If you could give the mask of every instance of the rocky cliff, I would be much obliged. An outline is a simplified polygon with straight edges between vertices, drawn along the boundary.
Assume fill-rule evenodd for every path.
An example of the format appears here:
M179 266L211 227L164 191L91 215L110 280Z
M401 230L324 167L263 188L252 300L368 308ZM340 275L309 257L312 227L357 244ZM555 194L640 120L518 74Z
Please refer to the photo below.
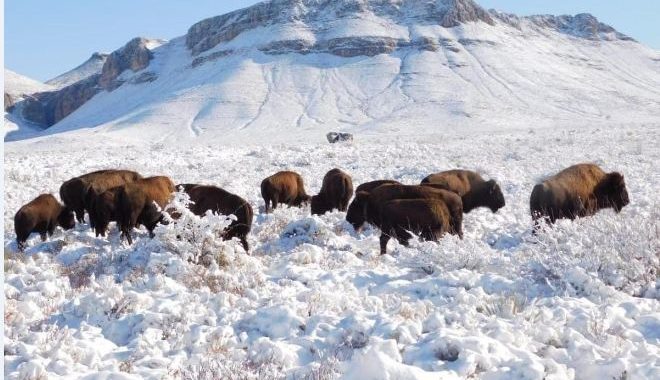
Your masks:
M103 90L112 91L125 82L120 76L126 69L136 72L146 68L153 56L148 47L151 40L143 38L134 38L121 48L108 55L94 54L91 59L97 61L102 60L103 64L99 73L93 74L56 90L36 93L24 100L25 103L22 108L22 116L29 121L47 127L56 123L77 109L99 92ZM151 76L148 80L154 80Z

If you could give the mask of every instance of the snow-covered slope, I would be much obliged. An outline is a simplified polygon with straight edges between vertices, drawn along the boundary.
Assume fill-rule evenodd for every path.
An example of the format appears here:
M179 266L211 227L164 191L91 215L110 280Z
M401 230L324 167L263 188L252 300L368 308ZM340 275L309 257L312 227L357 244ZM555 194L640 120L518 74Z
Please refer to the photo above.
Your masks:
M143 379L386 379L591 380L618 379L655 380L660 378L660 260L659 129L628 126L607 130L600 128L530 129L484 133L473 131L401 141L384 136L351 144L289 144L218 147L218 143L197 138L192 145L148 143L108 146L105 141L74 144L66 138L5 144L5 272L4 361L6 379L66 378ZM130 247L122 243L113 223L108 238L96 238L86 223L69 232L58 229L51 240L43 243L35 233L24 256L16 253L12 218L18 207L42 192L56 193L61 183L74 175L109 167L133 168L145 175L169 175L175 182L216 184L249 200L255 211L248 256L237 241L225 242L213 237L224 218L189 219L158 228L153 241L143 228L134 232L136 243ZM338 166L352 175L355 185L374 179L392 178L412 185L434 171L468 167L500 182L507 204L495 214L480 208L464 216L464 240L449 236L436 243L413 240L408 249L391 240L387 255L379 256L379 231L370 227L356 235L341 211L312 217L308 208L279 208L270 214L264 214L259 181L278 170L292 169L302 174L309 194L318 192L325 171ZM575 222L561 221L554 228L532 236L528 199L536 181L576 162L592 161L624 174L632 202L617 215L611 209ZM206 265L195 264L195 256L204 254Z
M19 74L4 68L4 101L5 105L4 120L4 132L6 139L12 140L32 137L38 134L42 131L41 127L30 122L21 117L21 110L22 106L21 102L25 97L38 92L55 90L53 86L49 85Z
M619 33L588 15L519 17L483 9L470 0L433 1L417 0L394 1L354 0L338 2L326 0L275 0L194 24L186 35L154 48L148 66L136 72L125 70L120 76L122 86L103 91L48 130L50 134L68 131L121 138L172 141L201 137L218 141L310 139L336 129L366 133L415 134L436 133L451 129L492 129L592 124L613 125L623 122L658 123L660 104L660 54Z
M96 74L100 74L104 64L109 54L98 53L94 53L88 60L75 68L50 80L46 81L46 83L57 88L62 88L88 78Z
M18 98L38 92L51 90L55 88L48 84L43 83L31 78L19 74L8 69L4 69L4 92Z

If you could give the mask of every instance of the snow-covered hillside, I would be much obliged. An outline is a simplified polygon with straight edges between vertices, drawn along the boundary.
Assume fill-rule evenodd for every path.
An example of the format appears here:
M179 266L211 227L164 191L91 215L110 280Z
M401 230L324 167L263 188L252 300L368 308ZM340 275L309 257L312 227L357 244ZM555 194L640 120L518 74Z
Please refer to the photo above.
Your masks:
M21 101L32 94L45 91L50 91L56 89L52 86L19 74L4 68L4 100L5 104L4 121L4 130L5 138L10 140L27 138L32 137L38 134L42 131L42 127L26 120L21 116L22 110L22 105Z
M40 82L36 80L19 74L8 69L4 69L4 92L16 98L19 98L38 92L53 90L53 86Z
M96 74L100 74L103 66L107 58L108 54L98 53L94 53L88 60L75 68L45 82L46 83L57 88L62 88L88 78Z
M386 136L347 144L277 144L218 147L213 141L164 145L160 143L111 145L87 141L86 149L74 149L67 139L5 143L5 377L9 379L82 377L134 379L270 379L287 377L299 379L584 379L658 379L660 375L660 283L658 279L660 243L660 157L658 129L623 125L617 128L536 129L482 133L471 131L394 141ZM52 240L43 244L34 235L24 256L15 253L12 217L17 208L41 192L56 193L60 184L71 176L106 167L130 168L147 175L168 174L177 182L213 183L247 198L257 212L249 241L253 251L247 256L237 242L222 242L206 234L221 221L190 220L192 227L160 226L153 241L141 229L134 247L123 245L114 226L108 240L94 237L86 224L66 233L58 229ZM429 173L446 168L472 168L500 181L507 205L496 214L480 209L465 215L465 239L447 237L436 243L414 241L409 249L390 241L389 255L378 255L378 231L371 229L356 235L340 211L313 218L307 209L282 209L263 215L259 184L263 178L281 169L300 171L311 194L319 190L324 172L338 166L352 175L356 185L372 179L389 178L415 184ZM529 195L535 182L572 163L590 161L624 173L632 202L619 215L610 210L572 223L565 220L534 238L528 208ZM204 253L207 266L188 262L189 257Z
M75 130L82 135L165 141L180 141L200 137L221 142L260 138L264 141L318 138L329 130L339 129L363 133L424 134L453 130L517 128L597 124L610 127L622 122L658 124L660 117L660 53L644 46L588 15L520 17L483 9L470 0L435 1L417 0L395 1L353 0L340 2L325 0L275 0L197 23L183 36L158 46L147 46L149 53L136 68L105 64L114 84L90 82L88 88L105 88L48 130L50 134Z

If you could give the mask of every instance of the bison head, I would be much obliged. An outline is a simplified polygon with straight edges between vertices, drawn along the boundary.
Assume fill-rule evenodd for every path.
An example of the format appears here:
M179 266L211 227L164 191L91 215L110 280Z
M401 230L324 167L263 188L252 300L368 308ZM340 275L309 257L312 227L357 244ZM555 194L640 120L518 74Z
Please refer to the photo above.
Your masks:
M359 232L361 228L366 221L366 213L368 197L368 193L361 191L356 193L354 200L351 203L348 208L346 216L346 221L352 225L356 232Z
M317 194L319 195L312 196L311 199L311 213L314 215L321 215L328 211L328 207L326 199L324 195L322 194Z
M622 208L629 204L629 197L623 175L617 172L613 172L608 174L602 182L599 197L600 203L602 203L603 207L612 207L616 212L620 212Z
M490 180L486 182L486 188L488 193L487 200L488 206L493 213L497 212L501 208L505 206L505 200L502 192L500 187L495 180Z
M75 216L73 210L67 207L64 207L58 216L58 223L63 229L67 230L71 229L75 227Z

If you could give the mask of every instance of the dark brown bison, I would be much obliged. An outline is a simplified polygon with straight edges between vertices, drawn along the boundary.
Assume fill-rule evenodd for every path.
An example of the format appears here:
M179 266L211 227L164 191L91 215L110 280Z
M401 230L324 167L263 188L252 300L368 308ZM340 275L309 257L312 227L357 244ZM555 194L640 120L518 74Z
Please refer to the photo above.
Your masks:
M161 211L169 202L172 194L175 190L174 184L168 177L162 176L156 176L137 180L129 183L121 187L117 195L117 210L119 226L122 236L126 238L129 244L132 244L131 230L139 224L144 225L149 232L151 237L153 237L153 230L157 224L163 220L163 216Z
M612 207L617 213L630 202L623 175L617 172L605 173L601 168L594 164L578 164L565 169L534 187L530 199L530 211L536 227L539 226L538 219L542 218L551 224L562 218L574 219L595 214L598 210Z
M90 224L95 231L97 237L100 236L105 236L110 222L119 222L118 203L118 196L123 186L118 186L99 193L92 189L88 193L88 209Z
M41 194L36 198L20 208L15 215L14 220L14 224L18 248L22 251L30 234L34 232L40 233L42 241L46 241L47 236L51 236L58 225L67 230L73 228L75 225L74 213L67 207L60 204L54 196L50 194Z
M375 180L373 181L372 181L360 184L355 190L355 193L361 192L365 192L369 193L370 192L374 189L382 185L391 184L401 184L400 182L393 180Z
M60 197L65 205L75 212L77 220L81 223L84 221L84 212L87 207L86 202L88 192L91 186L94 186L97 193L101 193L106 190L143 177L134 171L109 169L107 170L101 170L85 174L71 179L63 183L60 188Z
M402 245L408 246L408 241L412 237L409 231L419 235L421 239L431 241L436 241L441 238L444 233L452 232L450 212L445 202L435 199L398 199L385 202L379 206L380 220L377 225L381 231L380 242L380 253L385 254L388 241L392 237L396 238Z
M477 172L466 170L451 170L432 174L423 179L421 185L431 184L438 185L461 196L463 203L463 212L468 213L475 208L482 207L488 207L492 212L496 212L501 208L505 206L505 200L502 192L495 180L485 181Z
M381 224L380 205L392 200L403 199L430 199L443 201L446 205L450 218L448 219L451 233L463 237L462 225L463 215L463 207L461 197L455 193L441 188L436 188L432 186L389 184L384 184L375 188L370 193L359 191L356 195L347 212L346 220L358 231L366 221L377 226Z
M226 215L234 215L237 217L222 234L223 240L229 240L234 237L238 237L247 253L250 249L246 238L251 229L253 217L253 210L250 204L242 198L216 186L186 184L181 185L177 185L177 189L181 187L189 196L192 203L189 207L192 212L198 216L202 216L209 210L216 213Z
M294 206L298 207L309 200L310 196L305 191L302 177L297 173L289 171L281 171L263 180L261 184L261 193L265 203L265 208L266 212L276 208L279 203L284 203L290 206Z
M311 197L311 214L321 215L334 209L341 211L346 211L350 200L353 195L353 184L350 176L339 169L335 168L327 172L323 179L321 190L317 195Z

